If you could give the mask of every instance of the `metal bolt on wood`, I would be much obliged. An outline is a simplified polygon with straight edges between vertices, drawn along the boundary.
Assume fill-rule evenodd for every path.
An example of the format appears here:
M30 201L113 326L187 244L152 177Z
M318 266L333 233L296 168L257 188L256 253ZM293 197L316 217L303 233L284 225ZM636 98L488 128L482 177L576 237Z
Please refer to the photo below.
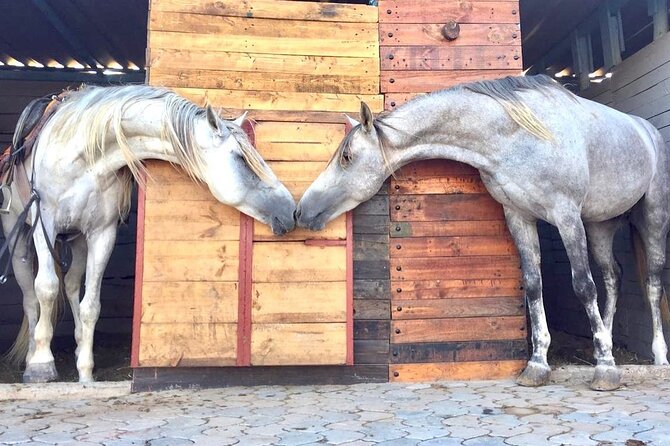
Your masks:
M399 243L397 246L396 244L396 249L399 250L401 249L401 245Z
M396 269L397 271L401 271L402 269L402 267L401 266L397 266Z
M401 332L401 330L400 329L396 329L395 332L396 334L400 334Z
M397 288L396 291L397 293L401 293L402 292L402 288Z
M396 371L393 373L394 377L398 377L399 376L399 372Z
M396 205L395 208L396 210L400 210L400 205Z
M397 309L397 311L400 311L398 312L402 311L402 307L400 306L398 306Z

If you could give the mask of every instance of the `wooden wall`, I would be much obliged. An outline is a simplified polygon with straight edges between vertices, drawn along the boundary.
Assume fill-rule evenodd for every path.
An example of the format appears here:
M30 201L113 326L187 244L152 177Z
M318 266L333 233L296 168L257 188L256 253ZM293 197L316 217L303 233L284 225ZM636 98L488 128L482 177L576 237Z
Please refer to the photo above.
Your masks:
M390 269L391 307L389 379L395 381L438 379L482 379L514 376L524 367L527 356L525 307L520 279L519 259L505 225L501 206L488 195L476 170L460 163L441 160L433 160L413 164L402 169L391 182L389 202L390 210ZM385 96L385 109L393 109L414 96L460 83L519 74L522 67L518 1L435 2L426 0L401 1L380 0L381 89ZM460 25L460 35L454 40L446 40L441 30L449 20Z

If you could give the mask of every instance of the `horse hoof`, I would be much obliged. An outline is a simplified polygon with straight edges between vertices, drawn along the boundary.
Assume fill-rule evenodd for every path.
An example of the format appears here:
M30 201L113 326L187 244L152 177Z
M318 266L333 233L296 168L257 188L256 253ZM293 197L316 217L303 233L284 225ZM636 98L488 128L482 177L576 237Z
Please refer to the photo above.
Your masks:
M28 364L23 374L23 383L44 383L54 381L58 379L58 374L53 361L48 363L44 363Z
M529 387L535 387L544 385L548 383L551 371L550 367L540 364L532 362L529 362L524 370L516 380L516 383L522 386Z
M618 368L614 366L596 366L594 376L590 386L591 389L599 391L606 391L615 390L621 386L621 374Z

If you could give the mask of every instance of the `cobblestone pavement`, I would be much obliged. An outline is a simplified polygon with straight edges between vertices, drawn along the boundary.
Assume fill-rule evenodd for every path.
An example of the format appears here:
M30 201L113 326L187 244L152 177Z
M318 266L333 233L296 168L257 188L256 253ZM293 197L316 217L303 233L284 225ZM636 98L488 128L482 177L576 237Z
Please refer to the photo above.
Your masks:
M567 386L555 384L540 388L522 388L509 381L497 382L459 382L424 384L363 384L347 386L261 387L159 392L128 395L113 398L52 400L0 400L0 444L134 445L282 445L322 444L345 445L565 445L670 445L670 381L654 381L631 385L615 392L593 392L583 384Z

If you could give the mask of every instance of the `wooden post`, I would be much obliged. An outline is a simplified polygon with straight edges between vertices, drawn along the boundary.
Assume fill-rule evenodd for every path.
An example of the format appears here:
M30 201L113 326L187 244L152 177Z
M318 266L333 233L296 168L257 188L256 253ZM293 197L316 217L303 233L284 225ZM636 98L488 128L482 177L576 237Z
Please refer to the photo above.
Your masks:
M593 59L590 33L585 33L575 30L572 34L571 38L573 63L575 72L579 78L580 90L583 90L589 87L590 83L588 75L593 69Z
M604 69L608 70L621 62L621 52L619 26L619 20L615 14L613 17L607 4L601 9L599 18L604 61Z
M653 40L655 41L669 31L668 14L668 0L647 0L648 11L648 15L653 18Z

